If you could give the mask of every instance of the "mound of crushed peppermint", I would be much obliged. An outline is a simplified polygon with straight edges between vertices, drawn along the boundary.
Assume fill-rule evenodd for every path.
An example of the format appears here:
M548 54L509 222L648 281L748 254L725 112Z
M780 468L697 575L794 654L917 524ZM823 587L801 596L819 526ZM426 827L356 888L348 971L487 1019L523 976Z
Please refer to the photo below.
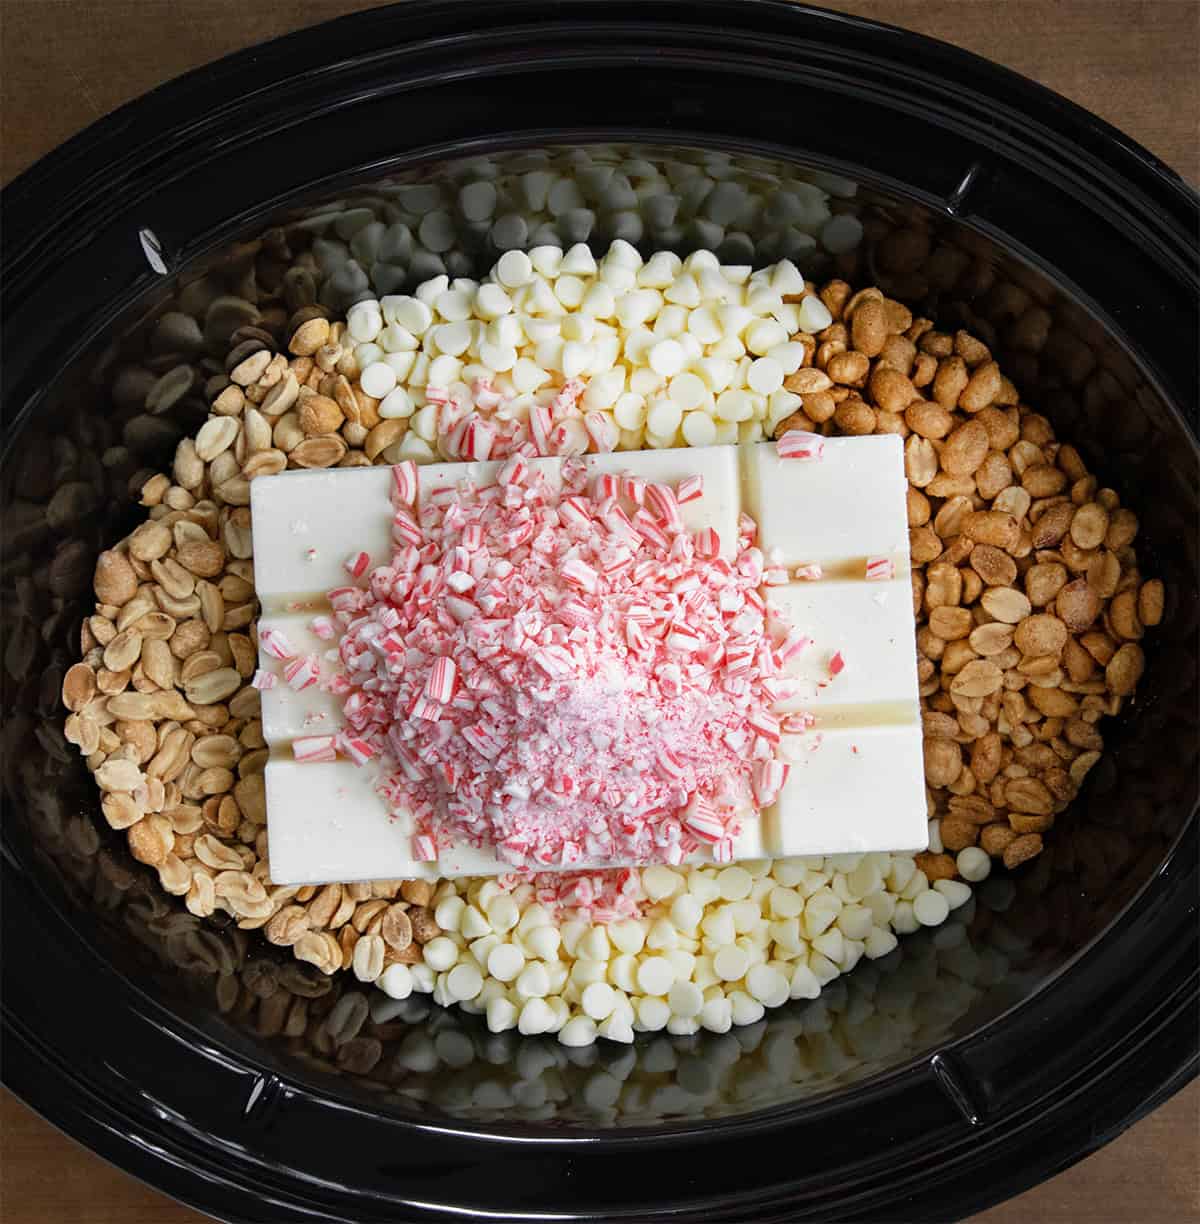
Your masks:
M629 476L589 475L582 461L567 460L553 483L522 455L505 461L493 486L464 483L432 492L416 512L416 466L394 467L393 558L364 576L367 584L330 591L345 672L331 686L344 700L343 752L384 761L380 790L392 809L413 814L415 860L432 861L453 844L484 848L521 871L657 862L675 864L704 846L718 862L730 861L744 818L775 800L789 768L776 757L781 734L794 729L771 713L787 687L782 668L809 640L774 617L759 591L766 562L754 543L755 523L743 515L734 560L725 559L715 530L687 531L679 506L703 494L698 476L671 487Z

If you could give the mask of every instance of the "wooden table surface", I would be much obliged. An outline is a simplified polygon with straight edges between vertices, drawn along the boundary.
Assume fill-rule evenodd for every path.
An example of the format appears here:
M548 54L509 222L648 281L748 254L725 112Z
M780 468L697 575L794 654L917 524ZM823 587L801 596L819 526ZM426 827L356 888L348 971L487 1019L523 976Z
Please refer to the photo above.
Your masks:
M367 0L190 0L0 0L0 181L8 181L40 156L101 115L170 77L250 44L340 14L378 6ZM830 7L887 21L958 44L1038 79L1117 125L1194 183L1200 182L1200 0L845 0ZM1102 1151L1034 1190L974 1218L974 1224L1012 1224L1029 1219L1040 1224L1169 1224L1200 1219L1200 1084L1193 1084ZM0 1219L9 1224L196 1224L206 1218L126 1176L75 1144L5 1093L0 1096Z

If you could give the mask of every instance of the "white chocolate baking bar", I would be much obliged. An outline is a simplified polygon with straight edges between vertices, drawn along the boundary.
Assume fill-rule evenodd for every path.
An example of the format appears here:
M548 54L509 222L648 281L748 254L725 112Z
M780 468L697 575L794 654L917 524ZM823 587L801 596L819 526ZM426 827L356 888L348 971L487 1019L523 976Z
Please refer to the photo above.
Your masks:
M733 555L742 511L758 521L758 546L785 565L790 582L760 588L763 596L814 643L790 666L799 690L780 705L781 712L804 711L812 716L811 729L790 740L790 774L776 803L746 822L734 848L734 859L914 849L926 846L926 820L902 446L897 436L826 439L820 460L780 459L773 444L584 455L593 472L627 473L665 484L700 474L703 496L680 506L688 530L716 529L724 555ZM281 681L262 693L264 735L273 752L265 773L272 880L285 884L501 873L512 869L485 851L454 846L433 862L414 861L410 821L404 812L390 812L375 790L379 767L342 760L302 764L291 757L294 739L335 733L341 727L341 700L315 684L296 692ZM344 564L350 554L365 550L372 568L391 559L391 469L295 472L252 482L256 586L261 603L260 668L278 674L281 664L261 647L262 629L282 633L297 655L316 654L326 680L340 668L329 632L326 592L349 582ZM419 468L418 498L467 478L479 486L494 483L500 462L431 465ZM554 482L561 460L532 460ZM584 861L575 868L617 865Z

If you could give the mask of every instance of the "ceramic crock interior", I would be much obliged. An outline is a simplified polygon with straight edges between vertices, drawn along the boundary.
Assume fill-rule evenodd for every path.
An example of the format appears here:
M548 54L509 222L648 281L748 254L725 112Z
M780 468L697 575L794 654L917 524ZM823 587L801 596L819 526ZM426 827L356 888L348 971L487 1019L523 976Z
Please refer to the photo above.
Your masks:
M1071 297L1046 274L949 214L802 164L710 148L607 144L517 149L410 166L263 214L220 248L177 268L166 259L156 286L55 377L38 408L8 429L3 470L6 850L85 942L157 1004L214 1045L243 1053L284 1075L317 1078L332 1098L403 1116L500 1125L519 1119L588 1130L732 1117L839 1091L917 1060L994 1020L1030 996L1103 933L1159 869L1195 805L1196 488L1194 453L1180 418L1101 312ZM836 274L857 285L876 284L946 328L966 327L990 344L1027 403L1045 413L1142 520L1138 549L1144 572L1163 576L1169 592L1168 618L1145 642L1149 666L1135 703L1105 732L1108 750L1041 857L1011 877L997 872L943 929L912 936L883 961L862 964L810 1003L789 1005L727 1035L643 1035L634 1046L567 1050L548 1039L489 1034L480 1020L414 997L399 1003L343 974L330 980L227 921L197 919L160 890L154 873L134 862L101 818L94 786L61 731L60 682L78 649L80 620L89 613L93 557L138 520L132 493L206 417L200 384L164 415L148 416L121 377L133 365L155 372L223 355L222 327L205 309L216 293L256 300L276 287L290 263L312 251L323 266L321 301L338 310L364 294L401 291L432 271L403 236L440 211L457 227L443 260L452 275L480 275L498 255L493 228L464 220L456 205L466 184L486 180L504 184L548 162L592 201L598 181L661 172L673 183L695 168L738 185L759 204L717 236L722 259L758 265L787 255L813 280ZM584 239L600 252L621 222L600 208L592 218L559 219L513 205L504 240L518 245ZM712 231L672 223L670 202L648 193L639 198L643 249L667 245L681 254L713 240ZM834 255L810 236L816 185L829 194L828 208L862 223L862 243ZM194 314L205 335L204 351L173 352L154 327L167 310ZM157 259L156 237L146 234L147 259Z

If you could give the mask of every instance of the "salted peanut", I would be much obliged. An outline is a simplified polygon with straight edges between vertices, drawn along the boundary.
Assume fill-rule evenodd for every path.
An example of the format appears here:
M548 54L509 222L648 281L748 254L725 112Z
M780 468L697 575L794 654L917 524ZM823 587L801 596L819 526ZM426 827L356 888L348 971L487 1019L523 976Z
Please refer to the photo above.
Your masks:
M1010 825L1006 822L989 824L980 829L979 844L991 857L1000 857L1011 843L1016 839L1017 835Z
M804 396L818 392L827 391L833 386L832 380L826 372L812 367L806 367L797 370L792 374L787 376L784 381L784 388L792 393Z
M1076 638L1070 637L1067 642L1063 652L1062 663L1071 682L1079 684L1087 682L1093 675L1096 669L1095 661L1092 657L1083 647Z
M1161 623L1163 616L1165 597L1163 582L1153 579L1142 583L1138 591L1137 614L1141 624L1147 627L1154 627Z
M1106 510L1097 503L1092 502L1079 506L1072 519L1070 530L1071 537L1077 546L1083 549L1095 549L1106 539L1109 522L1109 516Z
M861 387L865 383L870 367L869 359L864 353L853 351L841 351L829 356L824 368L833 382L845 386ZM824 350L829 344L837 342L828 341L820 347ZM818 359L822 350L818 349Z
M265 373L274 355L268 350L264 348L248 356L234 367L229 373L231 381L239 386L246 387L255 382Z
M1105 673L1106 682L1110 691L1120 697L1132 695L1144 672L1145 660L1143 651L1136 643L1127 642L1118 649L1107 665Z
M926 488L938 473L939 461L937 452L932 442L913 433L905 442L905 457L906 475L911 485L920 488Z
M1101 601L1085 578L1079 578L1063 586L1056 597L1055 604L1055 611L1068 630L1074 633L1085 631L1093 624L1101 609Z
M128 558L122 553L115 550L107 550L99 554L96 564L93 584L96 597L100 603L121 606L134 597L138 588L138 579Z
M235 418L242 412L246 402L245 393L241 387L231 383L223 388L211 403L211 411L223 417Z
M947 333L933 330L932 325L923 331L917 339L918 346L920 350L939 358L948 358L954 353L954 343L953 336Z
M158 521L150 520L140 525L129 537L129 553L132 558L149 563L165 556L172 544L172 534L169 527Z
M1115 508L1110 512L1109 524L1104 543L1110 550L1117 552L1132 543L1138 531L1138 521L1136 515L1124 508Z
M312 469L333 467L346 455L347 447L343 439L334 433L308 438L289 452L289 463L301 468Z
M956 672L950 684L950 693L955 696L976 698L988 696L999 691L1003 683L1003 671L990 659L973 659Z
M1140 639L1143 635L1143 627L1138 615L1138 591L1129 588L1115 595L1109 605L1107 616L1109 625L1114 633L1120 638L1131 641Z
M922 389L928 387L932 384L938 368L938 362L936 358L929 354L918 352L912 365L909 375L915 388Z
M298 419L302 432L309 438L333 433L340 428L345 419L343 412L336 401L323 395L310 395L301 401L298 408Z
M924 873L931 884L938 880L955 878L958 873L954 858L950 855L945 853L937 854L930 852L921 852L913 857L918 869Z
M112 672L120 672L130 669L140 658L143 642L141 634L132 629L127 629L114 637L104 649L104 666Z
M329 341L330 329L328 320L318 316L300 324L293 333L288 343L289 351L297 356L310 357Z
M74 712L84 709L96 696L96 677L94 671L84 663L76 663L69 668L64 675L61 690L62 703L68 710Z
M970 382L970 374L963 359L957 356L947 356L939 364L932 385L933 399L942 407L949 410L958 406L959 397Z
M1036 833L1031 833L1017 836L1003 851L1003 861L1006 868L1012 870L1041 853L1044 845L1041 835Z
M1020 537L1020 526L1016 519L1003 511L977 511L968 515L963 525L963 532L976 543L988 544L1009 551L1017 544Z
M380 933L385 943L395 951L401 952L413 943L414 929L408 911L403 906L396 904L389 907L384 914Z
M853 311L850 331L851 341L855 349L869 357L877 357L882 350L889 333L888 316L881 300L868 299L857 306Z

